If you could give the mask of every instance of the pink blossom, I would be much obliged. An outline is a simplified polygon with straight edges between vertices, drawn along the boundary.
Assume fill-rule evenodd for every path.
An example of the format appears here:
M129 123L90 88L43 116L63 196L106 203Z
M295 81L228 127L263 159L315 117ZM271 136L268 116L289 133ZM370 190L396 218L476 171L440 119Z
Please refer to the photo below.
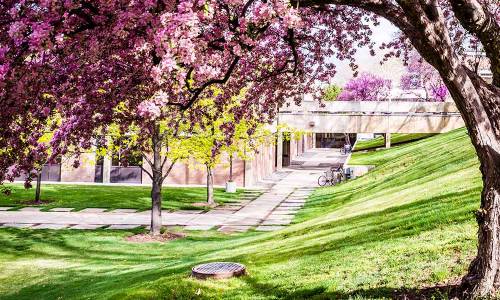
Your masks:
M338 97L338 100L345 101L377 101L385 99L388 95L390 91L392 83L391 81L370 73L362 73L357 77L352 79L348 82L344 86L342 91Z
M49 107L45 107L42 109L42 113L44 116L48 116L50 113L51 109Z
M6 64L0 64L0 81L5 79L6 76L9 70L9 66Z
M160 116L161 112L161 109L154 103L150 101L144 101L139 104L138 109L138 113L141 117L152 120Z
M298 14L297 10L293 9L289 9L291 10L288 10L283 18L284 23L287 28L295 28L299 27L301 23L301 19L299 15Z
M448 91L439 74L433 67L423 60L417 52L413 51L410 55L407 63L406 72L401 78L400 84L402 89L406 91L414 94L418 97L421 97L419 91L424 93L423 100L428 101L445 101L448 94Z

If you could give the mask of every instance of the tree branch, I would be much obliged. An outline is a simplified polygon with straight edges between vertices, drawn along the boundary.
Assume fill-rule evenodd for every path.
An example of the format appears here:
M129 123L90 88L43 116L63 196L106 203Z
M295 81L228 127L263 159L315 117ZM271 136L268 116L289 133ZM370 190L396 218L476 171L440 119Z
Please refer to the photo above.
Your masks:
M146 162L148 163L151 168L153 168L153 162L143 153L141 153L141 155Z
M150 178L151 179L153 179L153 175L146 169L141 165L138 167L142 168L140 169L145 172Z
M177 160L178 159L174 159L167 170L166 171L164 175L162 176L161 183L163 183L163 182L168 176L171 171Z
M388 20L400 29L405 28L412 29L413 25L408 21L402 9L398 6L394 4L389 0L291 0L292 6L296 6L299 1L301 7L320 7L330 5L344 5L359 8L376 14L387 19Z
M213 79L206 82L204 84L197 88L193 90L194 92L192 96L190 98L187 103L171 102L167 103L167 105L171 105L180 107L183 111L184 110L190 107L197 99L202 92L208 87L215 84L222 84L226 83L229 79L236 66L239 61L240 57L236 56L235 56L228 69L224 75L224 77L219 79Z

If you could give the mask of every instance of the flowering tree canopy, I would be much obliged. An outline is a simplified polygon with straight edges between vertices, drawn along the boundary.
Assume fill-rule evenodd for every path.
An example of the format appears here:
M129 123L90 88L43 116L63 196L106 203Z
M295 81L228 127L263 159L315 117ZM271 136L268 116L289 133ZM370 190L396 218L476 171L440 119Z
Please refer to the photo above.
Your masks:
M363 73L358 76L352 79L346 83L338 97L338 100L345 101L374 101L385 100L389 95L392 83L391 81L370 73Z
M424 100L427 101L444 101L448 95L448 91L439 74L433 67L423 60L417 52L412 51L407 62L406 73L401 78L401 88L406 91L413 92ZM424 92L423 97L419 95L420 90Z
M52 157L67 153L69 148L88 149L96 129L114 122L127 127L131 122L148 129L152 126L148 118L135 117L133 112L141 111L147 114L157 115L169 111L158 107L189 108L198 98L214 96L208 87L215 85L224 86L224 93L216 97L215 106L219 107L243 88L248 89L242 106L234 109L235 119L252 118L257 111L260 121L270 121L275 115L278 107L287 99L300 99L300 93L314 90L313 81L330 79L335 71L334 65L323 60L330 56L353 60L355 46L372 45L369 39L370 29L368 25L350 26L375 19L349 7L333 9L330 13L317 13L311 9L304 9L301 15L284 0L264 1L208 1L188 0L177 3L169 1L1 1L0 10L0 98L4 108L0 112L0 148L13 150L0 152L0 181L5 180L8 167L16 166L9 179L22 170L30 170L35 161L46 155L45 146L38 142L44 130L49 116L57 112L62 117L51 142ZM125 117L117 108L124 100L132 113ZM315 25L338 22L337 31ZM339 22L347 17L351 22Z

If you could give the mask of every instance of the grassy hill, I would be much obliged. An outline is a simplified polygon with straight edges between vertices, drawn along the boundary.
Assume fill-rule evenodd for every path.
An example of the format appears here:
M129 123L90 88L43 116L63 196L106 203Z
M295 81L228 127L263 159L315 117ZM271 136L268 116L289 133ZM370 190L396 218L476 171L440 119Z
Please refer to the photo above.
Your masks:
M391 298L405 294L420 294L425 288L439 284L445 285L455 282L464 272L475 252L476 227L472 212L478 207L481 184L477 160L464 129L450 132L385 150L353 154L351 163L377 165L371 173L341 185L316 190L305 207L295 219L295 224L279 232L263 233L252 232L234 235L226 235L215 232L196 232L183 239L164 244L134 244L123 241L123 237L132 233L106 230L86 232L69 230L57 231L0 229L0 298L5 299L165 299L358 299ZM241 278L219 281L198 281L189 277L190 268L196 263L208 261L237 261L248 265L249 275ZM433 296L439 298L446 297L440 291Z
M396 134L391 134L391 145L396 145L410 142L426 138L435 135L433 134L422 133L404 134ZM355 146L354 151L370 150L378 148L385 147L384 137L380 136L370 140L358 141Z

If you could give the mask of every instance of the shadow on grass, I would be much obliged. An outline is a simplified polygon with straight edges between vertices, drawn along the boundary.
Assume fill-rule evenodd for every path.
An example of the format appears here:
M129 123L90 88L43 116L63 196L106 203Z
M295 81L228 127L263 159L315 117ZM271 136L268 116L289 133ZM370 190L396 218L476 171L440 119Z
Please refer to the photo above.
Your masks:
M354 290L349 292L335 291L328 291L327 287L321 286L309 288L291 290L260 282L250 277L246 277L242 280L254 290L256 295L260 295L274 299L312 299L316 300L327 299L389 299L412 300L447 299L459 297L460 287L458 284L440 285L430 287L426 287L418 289L402 289L395 287L380 287Z
M64 269L62 274L40 285L34 283L12 293L0 296L3 299L18 299L93 298L140 299L216 299L224 296L217 289L188 279L189 269L196 263L218 259L242 262L255 267L263 268L285 261L361 245L368 248L371 243L411 236L453 222L458 223L468 221L474 217L467 212L477 204L474 198L474 191L467 193L450 193L442 196L337 221L326 221L322 224L312 224L308 227L300 224L293 226L286 232L238 237L224 244L227 239L221 236L187 238L169 243L133 246L116 239L117 233L109 233L104 230L79 234L78 239L87 240L83 243L78 243L70 239L72 231L29 230L5 229L13 238L0 240L2 251L11 255L47 259L61 259L85 263L83 267L71 267ZM345 292L329 291L323 286L290 290L278 285L271 285L250 276L241 279L247 284L249 293L275 299L322 299L375 298L425 299L425 295L439 295L445 288L433 290L403 290L399 287L383 287ZM106 266L102 271L98 266ZM238 248L237 254L231 251ZM197 296L200 289L204 292ZM258 250L252 248L258 244ZM119 237L128 234L123 232Z
M451 224L459 224L465 222L472 222L474 218L473 212L478 206L475 189L464 193L451 193L387 209L380 211L334 221L325 220L319 224L305 222L289 228L284 232L274 233L268 241L259 241L262 245L261 250L252 254L252 261L256 261L258 265L263 265L280 262L307 256L312 256L329 251L334 251L359 246L369 247L371 243L377 243L394 239L411 237L433 229ZM237 261L246 260L246 255L232 257ZM250 246L257 241L252 241L246 245Z

